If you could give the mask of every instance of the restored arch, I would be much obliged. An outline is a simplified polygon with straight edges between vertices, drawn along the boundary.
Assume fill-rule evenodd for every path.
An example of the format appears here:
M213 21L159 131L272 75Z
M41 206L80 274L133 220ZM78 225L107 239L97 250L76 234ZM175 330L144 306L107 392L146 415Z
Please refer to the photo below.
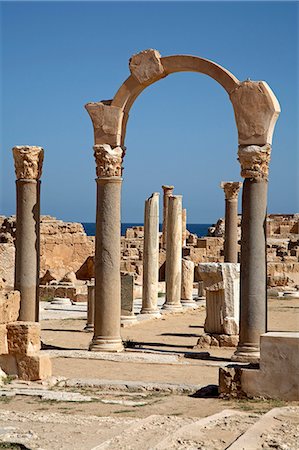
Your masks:
M132 56L129 62L130 75L117 92L112 100L90 103L85 106L91 118L94 129L94 151L97 168L97 211L95 280L95 333L89 349L97 351L121 351L120 324L120 201L122 166L126 129L130 109L138 96L147 86L173 73L187 71L203 73L214 79L225 89L233 106L238 134L238 158L241 165L241 176L245 179L243 187L242 208L241 279L240 318L240 340L234 359L248 361L259 359L259 335L266 331L266 240L264 226L266 217L268 173L274 127L280 111L279 103L268 85L263 81L240 81L226 69L211 61L194 56L182 55L162 57L157 50L149 49Z

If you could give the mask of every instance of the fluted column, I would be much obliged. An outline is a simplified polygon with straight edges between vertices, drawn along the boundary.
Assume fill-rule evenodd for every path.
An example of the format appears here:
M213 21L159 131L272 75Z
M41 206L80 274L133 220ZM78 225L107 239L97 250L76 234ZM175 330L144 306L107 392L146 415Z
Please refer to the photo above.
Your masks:
M86 325L84 329L86 331L93 331L94 329L94 315L95 295L95 286L94 281L92 281L88 284L87 289L88 289L87 302L87 320Z
M16 224L16 248L15 271L15 289L20 291L21 297L19 320L24 321L30 321L34 322L39 320L39 273L40 251L40 182L44 152L41 147L33 146L17 146L13 148L13 153L16 176Z
M221 182L220 187L224 190L225 196L225 229L224 252L224 262L238 263L238 194L242 184L241 182Z
M167 232L168 224L167 226L168 218L168 201L173 192L174 186L162 185L163 191L163 216L162 237L162 248L166 250L167 240Z
M168 202L167 236L166 255L166 300L162 308L175 311L183 309L180 301L181 297L181 282L182 260L182 196L170 196Z
M97 199L96 222L95 257L95 307L94 334L92 342L90 344L90 350L95 351L108 351L117 352L123 350L120 332L121 294L120 265L120 210L122 177L121 179L123 150L121 147L112 147L107 144L94 145L94 153L96 162L97 174Z
M266 312L267 308L266 287L266 232L265 228L267 208L268 166L270 161L271 145L267 144L263 146L253 145L239 147L238 155L241 166L241 174L245 179L243 186L242 201L241 244L241 269L240 292L240 332L238 348L232 358L234 360L248 362L258 360L260 355L260 335L266 332Z
M161 315L157 306L158 294L158 284L159 262L159 193L154 193L145 201L144 222L144 239L143 262L143 278L142 305L141 314Z

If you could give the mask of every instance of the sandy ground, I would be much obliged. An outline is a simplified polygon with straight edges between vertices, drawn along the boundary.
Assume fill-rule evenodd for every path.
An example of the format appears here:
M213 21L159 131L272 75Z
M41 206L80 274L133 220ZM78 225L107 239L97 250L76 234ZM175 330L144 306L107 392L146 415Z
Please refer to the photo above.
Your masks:
M180 395L158 392L105 391L90 387L54 388L58 391L76 392L91 397L92 401L75 402L43 400L35 396L0 397L0 450L2 441L21 442L29 449L59 450L94 449L100 444L99 448L150 449L154 448L203 449L226 449L268 411L275 407L284 407L286 403L273 400L220 400L213 389L205 398L201 391L191 395L185 394ZM176 355L176 360L171 364L163 363L93 360L82 358L53 358L53 375L71 379L76 378L195 384L200 387L218 384L218 366L228 363L234 349L192 349L203 332L205 313L204 307L138 324L133 327L122 329L122 338L129 347L128 352L133 355L139 350L161 355ZM58 349L68 349L74 351L87 349L93 334L83 331L85 319L52 319L42 321L42 338L49 354ZM270 299L268 310L268 331L299 331L299 300ZM299 435L298 409L289 413L288 420L280 421L276 431L264 433L262 448L274 448L284 450L298 450ZM224 414L227 409L234 411L232 416L213 419L212 424L201 427L198 421L219 413ZM179 433L174 442L168 440L178 429ZM291 402L288 406L299 407L298 402ZM162 437L166 439L165 444L158 445ZM202 353L209 351L209 358ZM192 424L196 425L196 434Z

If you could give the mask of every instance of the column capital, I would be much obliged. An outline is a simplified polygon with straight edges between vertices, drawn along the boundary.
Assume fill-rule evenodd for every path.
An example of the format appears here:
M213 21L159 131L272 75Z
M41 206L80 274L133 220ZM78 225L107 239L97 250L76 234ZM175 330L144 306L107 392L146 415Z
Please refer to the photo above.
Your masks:
M258 180L268 180L269 165L271 153L271 144L266 144L262 146L256 145L243 146L239 146L238 153L238 159L241 165L241 177L248 178Z
M85 107L90 116L93 124L94 132L94 141L96 145L101 144L108 144L112 146L116 146L120 145L121 141L123 113L122 109L118 107L111 105L112 100L106 100L108 101L96 102L91 102L86 104Z
M17 179L27 179L36 180L40 179L42 172L42 166L44 155L44 151L42 147L36 146L16 146L12 148L14 160L15 170Z
M228 200L237 199L238 197L239 191L242 185L242 182L223 182L223 180L220 184L220 187L224 190L225 196L225 198Z
M174 187L175 186L169 185L162 185L162 188L164 192L164 195L172 195L172 194Z
M93 147L94 151L94 155L96 163L96 173L98 178L107 177L121 177L122 173L122 163L123 157L125 153L125 149L119 146L115 147L112 147L108 144L98 144Z

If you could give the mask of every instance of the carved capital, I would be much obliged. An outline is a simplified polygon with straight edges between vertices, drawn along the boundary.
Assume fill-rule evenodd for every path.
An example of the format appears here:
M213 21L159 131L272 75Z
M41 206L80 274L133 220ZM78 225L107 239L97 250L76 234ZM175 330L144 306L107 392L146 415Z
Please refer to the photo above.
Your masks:
M242 185L242 182L221 182L220 187L224 190L225 196L226 199L228 200L237 199L238 197L239 191Z
M263 146L252 145L248 146L239 146L238 155L238 159L241 165L241 176L245 178L250 178L260 180L267 180L268 178L269 165L271 153L271 145L267 144Z
M121 177L122 173L122 161L124 153L123 149L118 146L113 148L108 144L103 144L94 146L94 155L96 163L96 171L97 177Z
M171 196L173 194L174 186L167 185L163 185L162 187L163 191L163 194L166 196Z
M120 145L121 141L121 136L123 113L122 109L118 107L110 105L110 101L104 102L99 102L89 103L85 105L85 107L89 114L91 118L93 124L94 130L94 139L96 145L101 144L108 144L112 146L116 146Z
M29 179L36 180L40 179L42 172L42 166L44 155L44 151L42 147L34 146L15 146L12 150L14 159L15 171L17 179Z
M230 95L231 100L233 105L238 132L239 145L257 145L272 144L272 138L275 124L280 112L280 106L274 94L268 85L263 81L254 81L246 80L239 85Z
M133 76L137 79L140 84L145 85L150 84L157 80L166 76L161 60L161 54L156 50L152 49L148 49L141 52L132 56L129 61L129 68Z

